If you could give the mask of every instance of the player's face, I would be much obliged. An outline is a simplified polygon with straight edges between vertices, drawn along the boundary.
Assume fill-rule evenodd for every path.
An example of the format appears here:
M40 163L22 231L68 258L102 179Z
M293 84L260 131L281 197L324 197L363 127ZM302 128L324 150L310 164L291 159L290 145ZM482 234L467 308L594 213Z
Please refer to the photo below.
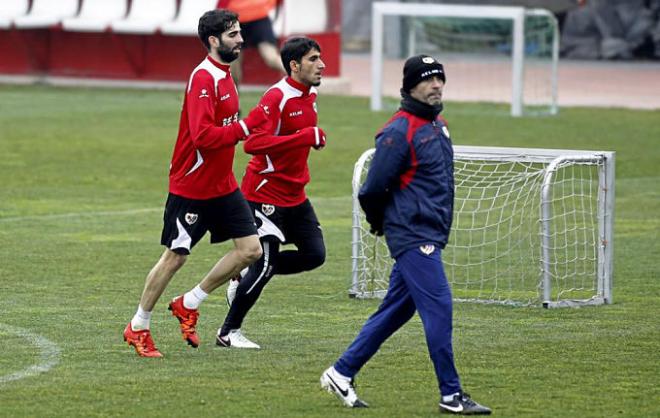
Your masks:
M438 105L442 102L442 95L444 83L438 76L433 76L433 77L426 79L419 83L412 89L410 93L412 97L422 102L433 106Z
M299 81L308 86L319 86L321 83L322 73L325 67L325 65L321 58L320 52L315 49L311 49L307 54L302 57L299 67Z
M218 45L216 49L218 55L223 63L231 63L239 57L243 43L243 39L240 32L241 28L239 23L235 22L229 29L222 33L218 41Z

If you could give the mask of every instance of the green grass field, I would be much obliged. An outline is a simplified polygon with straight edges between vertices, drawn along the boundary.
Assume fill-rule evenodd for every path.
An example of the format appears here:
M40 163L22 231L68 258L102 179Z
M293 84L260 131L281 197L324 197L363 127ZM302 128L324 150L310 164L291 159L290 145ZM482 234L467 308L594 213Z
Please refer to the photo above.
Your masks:
M159 243L169 161L177 130L182 92L0 86L0 416L85 416L362 417L429 417L437 415L437 388L418 316L392 337L358 376L358 393L372 406L367 410L348 410L319 388L318 376L347 346L378 302L350 300L347 296L350 268L350 180L355 159L372 144L373 133L388 119L390 113L370 113L366 99L322 96L319 101L320 124L328 134L328 147L311 155L312 182L307 188L324 228L328 250L327 263L320 269L303 275L274 278L243 327L247 335L264 347L259 352L215 348L214 335L226 312L223 287L202 306L199 331L203 342L199 349L190 349L179 336L178 325L166 309L166 300L192 288L228 247L200 244L155 308L151 331L165 359L141 359L122 341L122 330L136 309L145 276L162 251ZM660 235L660 112L607 109L563 109L557 117L512 119L500 113L477 113L477 106L449 103L445 109L455 144L608 150L617 151L615 239L614 304L603 307L553 310L458 303L455 308L455 353L464 388L501 417L660 417L660 270L657 266ZM247 158L239 151L234 170L240 178ZM256 95L243 95L244 108L256 101Z

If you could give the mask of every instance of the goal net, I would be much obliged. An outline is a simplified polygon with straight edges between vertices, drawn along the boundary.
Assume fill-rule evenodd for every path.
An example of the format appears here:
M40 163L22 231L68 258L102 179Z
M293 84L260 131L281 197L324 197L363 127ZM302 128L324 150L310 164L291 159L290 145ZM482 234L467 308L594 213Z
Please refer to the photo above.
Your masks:
M455 197L453 222L448 244L442 254L445 270L456 300L517 305L540 305L551 307L611 303L612 235L614 184L614 152L607 152L456 146L454 155ZM370 149L363 154L355 165L353 181L352 280L349 295L358 298L383 297L387 289L392 261L383 238L372 235L357 199L359 189L364 180L374 151Z
M405 58L421 53L433 56L445 65L448 73L448 82L444 95L451 101L509 103L512 116L557 113L557 74L559 39L557 22L553 14L546 10L517 7L400 3L378 3L373 3L372 50L372 110L382 110L384 96L398 96L401 71Z

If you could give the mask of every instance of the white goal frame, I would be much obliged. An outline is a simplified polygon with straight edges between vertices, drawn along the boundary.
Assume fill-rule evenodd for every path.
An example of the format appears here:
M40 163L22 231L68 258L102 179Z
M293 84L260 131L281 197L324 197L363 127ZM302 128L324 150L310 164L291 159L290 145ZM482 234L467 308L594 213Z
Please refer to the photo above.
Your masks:
M539 266L540 273L539 292L539 299L536 303L548 308L557 307L612 304L613 243L615 152L493 147L463 146L454 146L454 160L529 163L544 163L543 180L540 188L538 221L541 247L538 251L540 255ZM552 181L560 165L568 162L585 163L598 163L597 227L596 260L597 265L595 294L587 300L552 300L552 276L550 262L551 257L550 252L552 236L551 232L552 216ZM360 273L367 261L361 247L365 221L358 199L358 195L366 166L375 152L373 148L364 152L355 164L352 183L352 273L349 297L360 298L383 297L387 289L366 292L360 284ZM475 302L519 304L514 301L470 300ZM377 242L384 244L384 237L376 237ZM453 278L448 276L451 284Z
M372 82L370 107L373 112L383 110L383 68L384 16L393 16L454 17L467 18L486 18L512 20L513 24L512 51L512 73L511 116L518 117L523 115L524 94L524 50L525 46L524 29L526 16L547 16L553 25L552 61L551 78L551 92L550 115L558 112L557 96L558 84L559 34L558 22L555 17L550 11L543 9L526 9L522 7L504 6L486 6L442 4L404 3L374 2L372 6L371 73Z

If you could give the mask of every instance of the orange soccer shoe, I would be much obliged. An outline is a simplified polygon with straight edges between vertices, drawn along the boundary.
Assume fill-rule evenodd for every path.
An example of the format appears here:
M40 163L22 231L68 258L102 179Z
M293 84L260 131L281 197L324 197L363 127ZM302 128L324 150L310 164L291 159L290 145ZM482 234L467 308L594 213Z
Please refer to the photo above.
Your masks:
M183 296L180 296L173 299L169 304L168 308L172 313L173 316L177 318L180 324L180 329L184 340L185 340L193 347L197 348L199 345L199 339L195 328L199 314L197 309L187 309L183 304Z
M149 330L143 330L133 331L129 321L123 333L124 341L133 346L139 356L146 357L161 358L163 356L155 346Z

